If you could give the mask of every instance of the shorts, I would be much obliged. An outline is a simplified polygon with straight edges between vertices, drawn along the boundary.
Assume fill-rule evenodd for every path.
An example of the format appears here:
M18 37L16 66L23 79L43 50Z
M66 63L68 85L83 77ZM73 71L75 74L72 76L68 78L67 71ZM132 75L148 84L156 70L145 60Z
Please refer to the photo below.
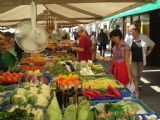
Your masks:
M139 81L141 77L143 69L143 62L132 62L131 67L133 80L138 80Z
M102 44L100 44L98 50L106 50L106 45Z

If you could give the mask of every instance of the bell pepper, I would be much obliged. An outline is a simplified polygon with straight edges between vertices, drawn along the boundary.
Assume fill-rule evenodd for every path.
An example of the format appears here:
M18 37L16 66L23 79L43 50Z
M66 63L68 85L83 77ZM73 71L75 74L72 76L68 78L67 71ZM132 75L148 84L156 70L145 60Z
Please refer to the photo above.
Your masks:
M110 85L107 89L109 93L116 95L114 96L121 97L122 96L119 91L114 88L111 86Z

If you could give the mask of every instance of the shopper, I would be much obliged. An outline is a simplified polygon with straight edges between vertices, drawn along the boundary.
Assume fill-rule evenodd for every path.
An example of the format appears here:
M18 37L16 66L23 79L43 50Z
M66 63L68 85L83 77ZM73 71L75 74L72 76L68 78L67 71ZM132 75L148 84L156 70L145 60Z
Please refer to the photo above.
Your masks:
M146 57L148 57L151 53L153 49L155 44L148 36L141 34L140 33L139 28L135 27L137 26L133 24L133 25L130 26L129 29L131 36L132 37L127 37L129 38L125 41L131 48L132 55L131 58L132 58L131 61L131 66L133 78L136 89L136 92L139 97L139 92L138 83L141 77L143 69L143 66L146 65Z
M100 54L101 56L105 57L106 46L109 42L109 40L107 36L104 32L102 28L100 32L98 35L99 48Z
M13 44L11 40L11 33L7 32L3 34L5 35L3 36L5 37L1 38L0 43L0 57L1 67L0 69L3 71L7 71L9 67L10 67L14 66L17 60L16 58L16 54L14 49Z
M130 47L123 41L122 32L118 29L113 30L110 34L110 37L111 39L114 43L114 45L112 49L113 53L112 51L112 58L107 58L106 61L112 61L110 68L110 73L119 81L124 85L127 85L132 79L131 73L130 58Z
M91 35L92 49L92 60L95 61L96 61L96 55L97 49L97 45L96 32L93 31Z
M141 33L141 21L139 20L134 21L133 23L136 27L139 33ZM125 37L125 41L127 41L128 38L133 36L129 33L131 32L128 32ZM128 31L129 29L129 27L131 26L127 26Z
M87 61L92 59L91 50L92 44L90 39L88 35L86 35L86 31L85 30L81 25L78 29L78 35L80 36L79 43L78 42L79 46L77 47L72 47L72 50L77 52L78 60L80 61L84 60Z

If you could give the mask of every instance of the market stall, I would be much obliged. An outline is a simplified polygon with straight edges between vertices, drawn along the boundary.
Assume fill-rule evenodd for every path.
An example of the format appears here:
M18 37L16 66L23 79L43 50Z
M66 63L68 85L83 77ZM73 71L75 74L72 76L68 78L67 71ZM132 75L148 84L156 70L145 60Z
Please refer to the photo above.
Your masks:
M23 120L68 120L116 120L120 119L133 120L158 120L159 115L155 113L142 101L136 97L126 88L122 84L115 80L113 76L109 74L108 69L102 66L100 62L94 63L91 61L86 62L84 61L80 62L76 61L76 58L72 56L61 56L60 58L58 53L47 56L43 53L41 54L32 54L28 57L24 58L14 67L8 72L1 73L0 76L1 85L0 88L1 92L0 93L0 111L0 120L13 120L17 119L19 120L23 118Z
M91 3L93 1L89 0L79 5L72 0L70 4L61 5L59 1L54 1L58 4L54 4L50 1L41 0L40 2L36 1L38 5L35 5L32 1L31 8L31 21L22 23L23 24L18 25L15 34L15 39L20 48L24 50L24 53L21 60L17 62L15 66L9 67L8 71L0 73L0 120L116 120L120 119L129 120L157 120L160 116L153 111L142 101L135 96L109 73L108 67L100 62L94 63L91 61L77 61L77 60L70 46L77 46L69 40L61 40L54 43L52 41L48 43L53 23L53 21L48 21L48 19L52 19L53 16L58 16L58 21L63 20L68 23L65 25L74 24L80 24L87 23L83 20L89 19L89 23L94 19L100 19L107 14L109 17L114 11L119 11L144 4L144 0L128 1L120 1L118 5L112 8L112 10L106 13L106 9L101 9L100 13L104 13L105 14L97 15L91 12L98 11L97 4L107 6L114 6L112 2L116 2L115 0L111 0L106 3L101 3L104 0L96 0L100 3ZM0 25L16 23L30 19L28 15L30 8L30 2L21 0L14 3L8 0L7 5L16 5L18 6L0 15ZM37 23L45 18L44 13L49 9L51 16L49 15L46 22L47 31ZM15 12L20 11L25 8L25 10L20 14L14 14ZM53 32L57 34L57 25ZM6 5L6 2L2 1L2 5ZM84 17L84 18L80 20L79 16ZM85 9L81 11L79 7L83 8ZM17 20L12 19L16 16ZM92 8L97 8L92 10L89 6ZM90 15L85 15L84 12ZM64 11L68 12L67 15ZM55 13L55 9L58 9Z

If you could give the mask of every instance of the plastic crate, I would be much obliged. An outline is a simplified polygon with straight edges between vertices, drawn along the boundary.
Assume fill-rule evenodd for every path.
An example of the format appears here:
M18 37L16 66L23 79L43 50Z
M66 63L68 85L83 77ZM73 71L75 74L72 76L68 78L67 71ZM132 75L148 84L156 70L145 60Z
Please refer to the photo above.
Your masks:
M118 88L118 90L121 94L123 97L124 98L129 97L133 97L132 93L126 88ZM125 90L127 92L122 92Z
M108 97L104 98L100 98L92 99L90 100L94 102L95 101L108 100L122 100L123 98L124 97L119 97L113 98Z
M155 114L151 113L153 114L141 114L137 115L137 117L138 119L140 115L143 119L144 120L149 120L145 117L148 116L153 115L157 116L157 119L155 120L160 120L160 114Z
M138 99L131 99L130 101L138 103L147 113L154 113L154 111L150 108L141 100L137 98ZM122 101L120 100L97 100L93 101L89 101L91 105L95 105L99 103L116 103ZM125 100L123 101L127 101L129 100Z

